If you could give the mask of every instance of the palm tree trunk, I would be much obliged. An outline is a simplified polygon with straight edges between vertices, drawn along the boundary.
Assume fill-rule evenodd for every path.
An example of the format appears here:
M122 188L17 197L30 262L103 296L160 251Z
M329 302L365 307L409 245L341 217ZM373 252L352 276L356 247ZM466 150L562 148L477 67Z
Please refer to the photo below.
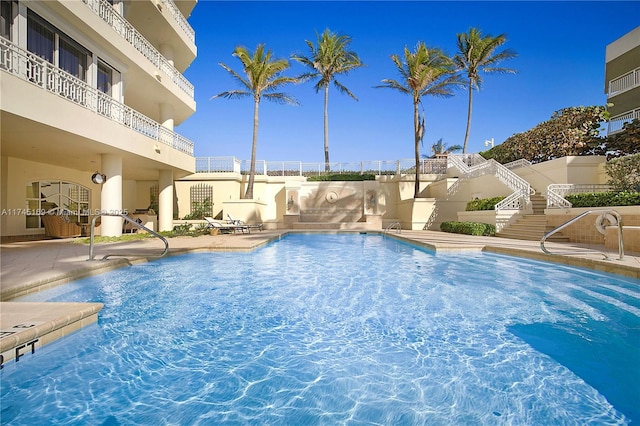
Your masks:
M469 136L472 113L472 101L473 87L471 79L469 81L469 85L468 108L468 116L466 129L462 153L465 154L467 150L467 144Z
M420 143L419 128L419 120L418 103L419 99L414 99L414 132L415 154L415 171L414 194L414 198L418 198L420 185L420 158L419 147Z
M328 172L330 171L329 155L328 134L328 103L329 87L328 83L325 87L324 106L324 145L325 167L325 171Z
M246 192L244 198L247 199L253 199L253 191L255 174L255 170L257 147L258 121L259 100L256 100L254 104L254 116L253 137L249 176Z

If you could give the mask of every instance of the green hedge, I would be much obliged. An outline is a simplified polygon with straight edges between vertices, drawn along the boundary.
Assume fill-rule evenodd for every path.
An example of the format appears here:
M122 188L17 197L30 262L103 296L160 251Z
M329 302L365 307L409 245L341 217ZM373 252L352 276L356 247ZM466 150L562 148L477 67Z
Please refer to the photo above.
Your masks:
M565 196L566 200L572 203L572 207L599 207L622 206L631 206L640 205L640 192L603 192L599 193L589 193L569 194Z
M336 173L334 174L323 175L317 176L312 176L307 179L307 181L354 181L375 180L375 174L347 173Z
M481 223L475 222L465 222L447 221L440 224L440 230L444 232L453 233L472 235L485 236L495 236L495 226L490 224Z
M492 197L494 198L475 199L467 203L466 207L466 211L474 211L493 210L495 209L495 205L507 197Z

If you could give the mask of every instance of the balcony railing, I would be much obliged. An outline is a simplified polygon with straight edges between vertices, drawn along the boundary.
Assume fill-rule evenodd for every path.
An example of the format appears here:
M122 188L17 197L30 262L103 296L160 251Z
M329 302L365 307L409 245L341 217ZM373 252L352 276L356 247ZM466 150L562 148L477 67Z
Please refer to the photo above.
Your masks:
M35 55L20 48L8 40L0 37L0 69L10 73L20 78L92 111L119 123L152 139L193 156L193 143L182 136L162 126L158 123L87 84L81 80Z
M608 134L613 134L619 132L623 129L625 123L631 122L636 119L640 120L640 108L630 111L624 113L611 118L608 123Z
M329 164L329 172L325 168L325 163L316 163L293 161L272 161L256 160L255 175L274 176L302 176L306 177L333 174L351 173L372 174L377 176L390 175L411 174L415 173L415 160L405 160L385 161L339 162L333 162ZM250 169L250 160L238 160L234 157L197 157L196 162L196 173L233 173L248 174ZM427 159L421 160L420 168L422 174L430 174L445 175L447 171L447 159Z
M638 86L640 86L640 67L634 70L630 71L625 74L610 81L609 84L608 96L611 97L616 95L620 93Z
M185 33L192 42L195 42L195 32L172 0L162 0L180 27Z
M143 55L161 72L167 76L183 91L191 98L194 98L194 86L148 41L125 19L120 15L108 1L104 0L81 0L104 21L108 24L121 36Z

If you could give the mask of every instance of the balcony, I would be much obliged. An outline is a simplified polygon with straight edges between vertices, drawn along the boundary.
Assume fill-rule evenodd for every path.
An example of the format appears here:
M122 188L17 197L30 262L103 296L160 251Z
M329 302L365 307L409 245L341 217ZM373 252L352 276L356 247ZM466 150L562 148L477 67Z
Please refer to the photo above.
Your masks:
M640 108L636 108L635 110L629 111L610 118L608 125L608 134L614 134L623 130L624 124L632 121L635 119L640 120Z
M179 26L191 41L195 43L195 32L172 0L162 0L162 2L166 7L178 24Z
M8 40L0 37L0 69L31 83L49 92L64 98L93 112L116 122L149 138L187 154L193 156L193 143L182 136L168 129L146 116L119 102L52 64L20 48Z
M194 87L170 62L123 17L118 13L108 1L104 0L82 0L85 4L115 31L144 56L162 73L168 77L175 84L192 99L194 98Z
M636 68L635 70L630 71L625 74L610 81L609 84L608 96L609 98L617 95L621 93L634 88L640 86L640 68Z

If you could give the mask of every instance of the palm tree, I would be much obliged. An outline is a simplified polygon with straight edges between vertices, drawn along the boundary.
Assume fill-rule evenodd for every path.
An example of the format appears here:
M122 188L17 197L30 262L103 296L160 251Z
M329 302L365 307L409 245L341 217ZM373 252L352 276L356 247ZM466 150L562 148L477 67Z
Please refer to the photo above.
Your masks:
M340 93L345 93L352 98L357 101L357 97L336 79L337 74L347 74L353 69L364 66L355 52L348 50L352 39L345 35L334 34L328 28L320 35L316 34L317 38L317 45L308 40L306 42L310 52L310 56L293 55L292 58L313 70L300 76L301 79L318 79L315 86L316 94L324 88L324 146L325 168L329 172L328 117L328 104L329 88L331 81Z
M442 137L435 143L431 147L432 156L429 158L435 158L441 156L446 156L447 154L462 150L463 146L456 144L457 145L448 146L444 143Z
M248 183L244 198L253 199L258 126L258 116L259 105L262 98L280 103L298 105L297 100L287 94L276 91L282 86L300 81L295 78L282 76L281 73L290 67L288 60L284 59L272 59L272 53L270 49L265 52L265 44L259 44L253 53L249 52L247 48L239 46L234 49L233 55L241 61L246 78L240 75L223 63L219 64L235 78L245 89L226 91L212 97L211 99L221 97L231 99L252 96L254 101L253 139Z
M418 107L422 97L427 95L443 97L449 97L453 95L453 88L459 86L462 82L452 66L451 60L439 49L428 49L423 42L419 42L412 53L406 46L403 58L396 54L390 56L401 77L400 81L389 79L382 80L382 84L376 88L390 88L411 96L413 103L415 163L416 168L414 194L415 199L419 196L420 143L424 134L424 118L420 120Z
M490 35L483 36L478 28L470 28L468 33L463 33L457 34L457 39L458 53L454 56L453 60L458 70L465 74L468 81L468 116L466 130L463 147L463 154L466 153L471 121L473 89L480 90L482 79L479 72L482 71L488 73L516 73L516 70L508 68L499 67L495 66L502 61L516 57L517 53L511 49L507 49L496 53L496 50L507 41L505 33L494 37Z

